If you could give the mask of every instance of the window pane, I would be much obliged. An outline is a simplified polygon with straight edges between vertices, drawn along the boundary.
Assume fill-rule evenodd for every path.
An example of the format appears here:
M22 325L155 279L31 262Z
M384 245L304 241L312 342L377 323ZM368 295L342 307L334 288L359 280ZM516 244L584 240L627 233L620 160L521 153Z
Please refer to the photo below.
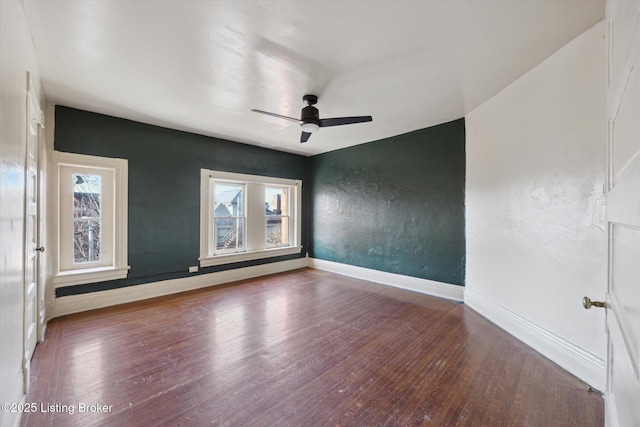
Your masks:
M240 217L244 216L243 196L244 186L240 184L223 183L217 182L215 184L214 217Z
M215 251L238 251L244 249L245 220L244 217L244 194L245 188L243 184L228 183L216 181L214 184L215 191L214 198L214 217L215 241Z
M239 250L244 248L244 232L245 222L243 218L216 218L214 221L215 225L216 241L216 251L231 250Z
M97 175L81 174L73 174L74 196L73 200L74 206L73 212L74 218L74 263L80 263L100 261L101 249L100 239L101 219L101 193L102 189L101 176Z
M266 223L267 230L266 237L266 247L289 246L288 237L288 217L272 216L267 216Z
M269 187L265 187L265 195L266 215L288 215L288 188Z
M266 234L266 246L271 247L286 246L289 244L288 237L288 188L284 187L265 187L265 194Z
M100 261L100 221L96 221L84 219L74 219L74 263L80 263Z

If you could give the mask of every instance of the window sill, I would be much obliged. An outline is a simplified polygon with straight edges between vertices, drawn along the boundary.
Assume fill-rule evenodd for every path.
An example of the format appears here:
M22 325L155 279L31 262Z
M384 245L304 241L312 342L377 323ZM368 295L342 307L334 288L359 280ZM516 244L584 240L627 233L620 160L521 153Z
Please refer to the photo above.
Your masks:
M301 246L290 246L288 247L267 249L258 251L216 255L200 258L200 267L207 267L252 260L268 258L299 253L301 252L302 248Z
M53 277L52 282L55 288L66 286L70 286L82 284L122 279L127 277L130 266L118 268L112 267L103 267L64 271L59 273Z

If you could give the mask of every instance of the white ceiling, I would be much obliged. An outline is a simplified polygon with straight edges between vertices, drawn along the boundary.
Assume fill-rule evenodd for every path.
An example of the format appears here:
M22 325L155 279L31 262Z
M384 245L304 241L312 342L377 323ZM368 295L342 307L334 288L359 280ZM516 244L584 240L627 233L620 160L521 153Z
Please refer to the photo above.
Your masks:
M44 89L50 100L63 105L167 127L300 154L312 155L424 128L463 117L581 33L604 18L604 0L470 0L297 1L83 0L73 1L23 0L33 37ZM306 144L299 144L300 127L295 123L250 112L254 108L299 118L304 93L318 94L320 117L372 115L374 122L320 129Z

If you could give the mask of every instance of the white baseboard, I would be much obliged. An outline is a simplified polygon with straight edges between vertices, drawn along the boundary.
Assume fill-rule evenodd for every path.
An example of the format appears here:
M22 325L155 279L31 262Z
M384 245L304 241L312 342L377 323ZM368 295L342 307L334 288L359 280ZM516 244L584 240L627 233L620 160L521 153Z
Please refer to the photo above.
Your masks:
M55 302L49 308L53 309L52 318L79 312L112 306L171 294L242 280L306 267L307 263L306 257L290 260L224 271L156 282L97 292L55 298Z
M493 323L500 327L562 367L597 390L604 391L606 384L606 367L605 360L581 348L552 332L503 307L468 289L464 289L464 303L473 309Z
M464 287L435 281L381 271L313 258L309 258L308 266L316 269L323 270L346 276L352 277L377 283L439 297L457 301L463 301L464 295Z

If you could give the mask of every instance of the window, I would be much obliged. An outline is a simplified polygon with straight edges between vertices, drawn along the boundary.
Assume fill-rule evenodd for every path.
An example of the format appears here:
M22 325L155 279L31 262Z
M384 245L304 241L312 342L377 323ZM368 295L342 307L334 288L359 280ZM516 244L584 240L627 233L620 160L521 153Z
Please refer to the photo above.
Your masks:
M301 252L301 181L215 171L201 169L201 236L200 265L203 267L297 253Z
M128 275L127 254L127 178L128 168L126 160L56 152L57 162L58 203L57 268L53 281L56 286L64 286L124 278Z

